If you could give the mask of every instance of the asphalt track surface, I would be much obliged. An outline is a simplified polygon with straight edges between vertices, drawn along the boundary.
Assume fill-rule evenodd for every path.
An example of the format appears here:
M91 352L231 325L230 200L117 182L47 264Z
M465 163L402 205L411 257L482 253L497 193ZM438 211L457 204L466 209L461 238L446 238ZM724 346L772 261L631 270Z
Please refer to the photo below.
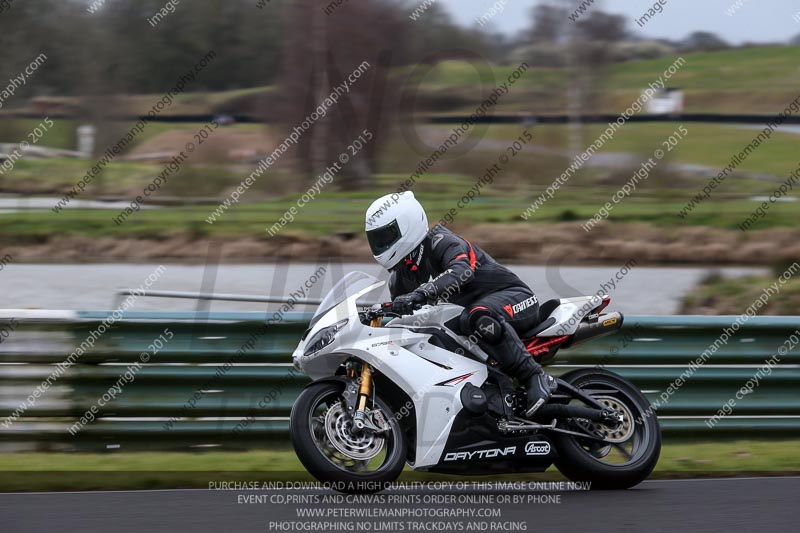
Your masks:
M585 531L589 532L676 531L704 532L709 531L798 531L800 477L760 478L648 481L631 490L610 492L584 491L560 493L560 503L501 505L502 518L475 518L476 521L498 521L523 531ZM266 503L237 503L238 496L290 494L286 491L161 490L147 491L0 494L0 529L3 533L56 532L112 533L173 532L209 533L282 531L268 525L272 522L298 523L297 505L278 505ZM443 531L429 528L446 526L448 531L478 531L466 528L469 520L441 518L391 519L400 522L416 521L417 527L403 526L379 529L374 518L368 531ZM450 494L469 494L487 496L487 491L451 491ZM332 521L364 522L362 518L327 518ZM293 491L294 494L335 494L319 491ZM456 509L486 507L481 505L456 505ZM437 491L426 490L415 494L443 494ZM307 525L314 520L300 519L301 525ZM439 509L447 506L428 505L423 507ZM396 494L408 494L412 491L397 491ZM348 508L361 507L357 505L342 505ZM517 492L523 496L535 493ZM326 505L307 506L321 508Z

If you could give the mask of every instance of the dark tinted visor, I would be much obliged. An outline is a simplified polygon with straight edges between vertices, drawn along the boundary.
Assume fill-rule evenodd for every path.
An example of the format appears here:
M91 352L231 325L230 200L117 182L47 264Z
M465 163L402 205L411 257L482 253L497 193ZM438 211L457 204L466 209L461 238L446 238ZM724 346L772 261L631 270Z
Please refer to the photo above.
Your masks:
M369 244L371 248L373 255L377 256L382 254L386 251L401 238L401 233L396 220L387 225L374 230L366 231Z

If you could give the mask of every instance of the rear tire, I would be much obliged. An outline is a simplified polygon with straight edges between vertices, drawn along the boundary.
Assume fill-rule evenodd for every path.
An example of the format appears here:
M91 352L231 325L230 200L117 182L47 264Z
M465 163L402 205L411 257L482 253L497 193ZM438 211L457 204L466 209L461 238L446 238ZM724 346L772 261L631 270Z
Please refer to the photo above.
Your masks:
M599 386L618 391L615 396L629 411L633 419L629 421L633 431L625 442L631 439L641 439L634 442L639 444L639 448L635 455L625 464L616 465L605 463L586 449L590 439L582 439L574 436L555 433L554 438L560 457L554 463L560 472L571 480L591 483L591 489L625 489L635 486L647 478L656 466L660 455L661 445L661 433L659 424L655 414L648 410L650 405L646 397L631 383L614 373L599 369L582 369L565 374L561 379L580 389Z
M331 483L333 489L349 493L370 493L382 490L397 479L404 467L407 454L407 447L402 429L394 415L385 402L376 396L373 407L381 410L390 426L389 432L383 435L383 442L380 454L385 452L383 462L373 471L357 471L366 466L366 462L351 458L354 470L348 470L346 465L338 464L332 459L348 461L347 455L335 449L326 433L314 425L320 417L319 413L322 405L329 405L327 411L338 408L336 404L343 401L342 396L345 386L344 382L327 381L312 384L299 395L293 406L290 417L290 433L293 446L298 457L307 470L318 480L324 483Z

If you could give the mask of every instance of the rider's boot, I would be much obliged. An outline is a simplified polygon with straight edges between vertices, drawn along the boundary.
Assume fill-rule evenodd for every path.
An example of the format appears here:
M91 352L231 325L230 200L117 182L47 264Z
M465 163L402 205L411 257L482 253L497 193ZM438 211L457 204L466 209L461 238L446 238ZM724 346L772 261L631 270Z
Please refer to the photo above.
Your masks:
M498 362L501 370L509 376L517 378L527 389L527 405L526 416L531 417L540 407L545 404L557 387L555 380L543 370L542 366L534 360L511 325L505 321L499 322L489 317L482 317L477 324L483 334L479 338L479 344L492 358ZM494 334L495 327L499 329L499 334Z

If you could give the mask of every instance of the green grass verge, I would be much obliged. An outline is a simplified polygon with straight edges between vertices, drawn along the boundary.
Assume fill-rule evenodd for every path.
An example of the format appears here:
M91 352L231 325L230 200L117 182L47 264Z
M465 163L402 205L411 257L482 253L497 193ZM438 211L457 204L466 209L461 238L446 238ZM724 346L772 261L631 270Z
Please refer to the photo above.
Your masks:
M36 490L141 489L189 487L208 487L209 482L241 480L312 480L292 451L283 449L270 451L185 453L181 452L151 453L69 454L40 454L32 453L0 455L0 491ZM731 442L668 443L664 445L659 463L651 478L677 478L758 475L787 475L800 473L800 456L797 452L800 440L759 441L743 440ZM552 467L545 474L497 475L495 479L563 479ZM456 479L452 476L416 473L406 469L400 480Z
M764 288L769 287L775 283L778 276L782 274L789 265L782 267L774 268L774 274L770 276L753 276L729 279L718 275L712 275L685 297L681 310L681 314L698 314L737 315L750 306L763 292ZM796 315L800 307L800 279L792 278L780 287L780 297L770 299L760 313L764 315Z
M685 92L685 111L695 113L775 113L797 97L797 87L800 76L796 68L797 46L770 46L673 55L655 59L630 61L608 65L594 87L601 94L590 103L589 112L621 112L640 95L642 89L657 81L680 55L686 61L666 83L670 87L682 88ZM489 91L493 79L497 86L505 82L518 65L493 65L489 67L454 60L442 62L428 72L419 87L420 94L443 97L449 93L451 101L460 100L478 101L483 91ZM566 88L569 83L569 71L559 68L533 67L526 71L497 105L499 112L531 111L531 101L538 112L567 113ZM464 104L447 112L471 112L476 104ZM403 80L404 68L397 80Z
M608 65L597 87L603 96L592 101L590 112L621 112L638 97L642 89L659 79L667 68L681 55L686 61L666 84L686 90L686 112L749 113L775 113L796 97L800 73L795 66L799 46L766 46L697 53L679 54L655 59L630 61ZM444 97L461 103L447 112L471 112L487 92L506 81L518 64L502 65L451 60L442 62L427 71L417 87L407 76L416 68L403 66L393 72L391 80L402 91L417 91L435 102L428 111L437 111ZM565 68L530 67L496 106L500 112L530 111L532 103L538 111L546 108L548 112L567 112L567 102L564 96L569 74ZM166 114L204 114L232 108L244 97L269 96L277 87L265 86L214 92L191 92L178 95ZM155 94L130 96L114 103L116 113L145 114L162 96ZM70 97L58 101L71 101Z
M800 74L796 67L797 56L800 46L771 46L769 47L743 48L722 51L682 54L686 62L668 82L669 86L687 89L729 89L762 91L766 88L775 89L779 88L795 90L800 79ZM617 89L628 88L643 88L653 81L675 61L676 57L665 57L660 59L625 62L613 66L611 70L612 87Z
M759 134L759 130L723 124L695 123L684 123L688 133L667 155L663 162L671 164L678 163L696 164L710 167L709 178L721 170ZM800 156L797 150L797 145L800 135L783 132L779 128L768 141L750 153L746 160L737 167L737 171L787 176L800 165ZM643 160L651 156L655 148L668 149L663 144L679 127L680 123L627 123L615 133L613 138L596 153L626 152L641 156ZM569 143L569 127L565 125L536 125L533 129L536 144L565 150ZM519 126L495 126L487 132L487 137L498 140L511 139L519 135ZM608 125L585 125L583 131L583 144L587 147L604 132ZM753 180L731 179L718 189L723 192L738 192L753 186Z
M669 86L691 89L747 89L761 91L766 87L773 89L795 89L800 78L796 65L799 46L772 46L770 47L744 48L720 51L684 54L685 63L669 81ZM679 56L669 56L656 59L631 61L609 65L608 88L615 90L640 90L656 80ZM480 80L479 73L472 64L462 61L447 61L441 63L426 76L422 87L464 86L477 84ZM566 72L562 69L536 67L528 70L516 85L522 87L543 89L554 83L563 83ZM495 66L491 70L496 80L504 82L518 65Z
M234 206L212 225L204 221L218 205L179 207L134 212L120 227L111 221L120 212L79 209L69 209L59 213L26 212L0 215L0 235L12 236L16 244L40 243L59 236L72 235L99 237L163 239L178 236L197 238L224 236L269 239L267 228L273 225L298 198L294 194L269 201ZM617 189L616 185L580 190L563 190L525 222L520 216L536 196L498 197L485 197L471 203L464 210L457 210L456 225L462 228L473 224L518 223L521 229L564 222L589 220ZM715 227L739 232L737 226L758 206L758 202L744 200L707 202L685 219L678 219L677 214L689 198L685 192L666 192L661 196L638 192L613 208L607 223L614 224L643 223L663 228L668 232L679 226ZM335 221L335 232L359 234L363 229L363 214L371 199L345 193L328 193L300 211L294 221L279 232L281 237L313 237L332 234L331 221ZM797 206L789 202L773 205L768 215L753 226L755 230L782 227L791 228L797 225ZM425 205L430 221L437 221L456 206L461 194L422 192L417 195ZM746 240L751 236L743 233L742 238Z
M211 226L205 221L219 203L136 212L120 227L110 221L119 213L70 208L60 213L42 212L0 214L0 235L12 235L22 243L40 242L59 235L167 238L177 235L199 237L220 235L267 238L266 231L295 203L308 184L287 173L276 172L263 176L244 197ZM752 196L767 196L777 187L775 182L734 176L718 187L710 201L703 202L684 220L676 215L701 188L707 178L681 176L665 171L667 162L707 165L711 175L754 137L756 131L709 124L687 124L689 134L635 191L612 209L609 223L643 223L666 228L685 226L708 226L733 230L760 205ZM544 125L533 128L536 145L555 149L553 154L523 149L481 193L480 197L458 212L456 226L485 223L549 224L590 219L629 178L634 169L585 168L577 173L527 222L520 215L569 164L561 152L568 144L568 127ZM395 191L423 155L414 152L401 139L393 139L387 146L381 162L383 173L374 176L369 192L345 192L337 189L339 181L325 188L318 198L298 211L295 221L281 231L282 236L315 236L330 233L330 220L336 220L337 231L360 232L364 210L376 194ZM413 190L425 204L431 220L439 220L471 188L487 166L503 154L505 145L520 135L520 127L500 126L487 128L485 140L469 153L438 161L432 170L418 179ZM42 160L20 160L12 172L0 177L0 186L60 196L84 173L89 162L65 159ZM203 166L184 167L152 201L167 197L204 196L223 199L250 171L252 166ZM117 195L132 199L162 169L161 165L115 161L97 178L82 198L98 195ZM751 172L785 176L799 164L795 135L778 132L747 159L740 169ZM626 124L600 153L627 152L645 157L676 129L672 124ZM778 202L751 229L796 227L796 203ZM583 135L587 145L601 132L601 126L587 126Z

